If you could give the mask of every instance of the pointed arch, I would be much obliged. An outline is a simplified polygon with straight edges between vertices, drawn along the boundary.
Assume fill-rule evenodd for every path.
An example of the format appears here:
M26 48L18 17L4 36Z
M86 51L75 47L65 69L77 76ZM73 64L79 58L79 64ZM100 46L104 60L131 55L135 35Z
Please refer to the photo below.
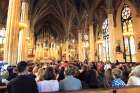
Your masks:
M109 29L108 24L109 26L108 21L108 19L106 18L103 23L102 27L103 33L103 60L105 61L109 61L110 59L110 40L109 37L110 39L109 32L110 34Z
M122 30L123 36L124 50L124 54L125 62L132 62L136 61L136 55L135 57L136 52L135 47L134 32L133 27L133 15L132 17L133 13L131 9L128 4L124 4L121 12L121 20Z

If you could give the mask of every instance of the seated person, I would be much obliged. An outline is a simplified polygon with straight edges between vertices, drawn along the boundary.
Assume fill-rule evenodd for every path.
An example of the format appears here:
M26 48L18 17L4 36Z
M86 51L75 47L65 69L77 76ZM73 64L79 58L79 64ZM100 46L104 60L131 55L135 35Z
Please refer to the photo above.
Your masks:
M24 61L22 61L17 64L18 76L10 81L7 86L8 93L38 93L38 91L36 83L34 79L29 76L28 75L28 67L26 62Z
M37 82L45 80L44 75L45 77L45 69L43 68L39 68L36 74L36 78L35 79Z
M59 81L64 79L65 77L64 73L65 69L66 68L63 67L59 68L59 70L57 76L57 80Z
M122 75L122 71L120 69L116 68L115 68L113 69L112 70L112 77L113 75L112 86L114 88L121 88L125 86L125 84L123 80L121 79Z
M129 78L127 84L129 86L140 86L140 65L138 66L136 66L131 72L129 76Z
M47 67L46 70L43 71L43 68L42 71L39 72L42 72L42 75L39 76L41 77L37 78L41 80L37 82L38 88L40 93L41 92L54 92L59 91L59 83L57 79L56 81L56 76L53 68L51 67ZM44 76L43 74L44 72Z
M1 76L1 81L2 83L7 85L9 81L6 79L10 76L9 75L8 71L5 71L1 72L0 78Z
M70 68L69 66L65 72L66 76L65 79L60 81L60 90L80 90L82 88L81 81L78 79L77 79L74 77L73 76L75 72L75 70L73 66L70 66Z
M7 70L9 73L9 75L7 79L9 81L16 77L17 77L17 72L18 74L16 67L12 66L14 67L9 68L11 67L7 68Z
M33 74L33 67L29 66L28 71L29 76L33 78L34 80L36 77L37 76Z

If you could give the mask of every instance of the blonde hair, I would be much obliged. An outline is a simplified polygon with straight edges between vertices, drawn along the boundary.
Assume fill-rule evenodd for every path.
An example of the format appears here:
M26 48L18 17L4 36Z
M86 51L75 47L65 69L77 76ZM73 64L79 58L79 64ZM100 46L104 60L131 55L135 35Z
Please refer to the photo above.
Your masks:
M32 71L35 76L38 71L39 67L37 66L36 65L33 69L33 71Z
M133 69L132 70L130 74L130 76L136 76L140 78L140 65L137 66Z
M38 80L36 81L41 81L45 79L44 77L45 75L45 69L44 68L40 68L37 73L37 78Z
M122 76L122 71L120 69L116 68L112 69L112 75L113 75L117 78L121 78Z

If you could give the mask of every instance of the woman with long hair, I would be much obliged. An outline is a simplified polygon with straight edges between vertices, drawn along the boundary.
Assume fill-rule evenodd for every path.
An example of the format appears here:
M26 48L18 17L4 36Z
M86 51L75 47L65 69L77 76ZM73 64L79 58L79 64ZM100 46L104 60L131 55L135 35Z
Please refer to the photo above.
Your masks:
M55 70L52 68L54 67L47 67L45 71L45 74L43 75L44 77L43 76L44 80L40 81L37 83L38 85L39 92L54 92L59 91L59 83L57 79L56 81L56 77Z

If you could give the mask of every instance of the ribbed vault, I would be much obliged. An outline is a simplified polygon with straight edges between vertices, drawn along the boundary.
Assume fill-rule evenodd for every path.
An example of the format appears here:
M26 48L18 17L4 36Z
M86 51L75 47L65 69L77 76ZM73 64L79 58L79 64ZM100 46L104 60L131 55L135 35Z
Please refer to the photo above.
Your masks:
M63 40L67 38L68 36L77 38L76 37L77 35L75 28L82 28L85 22L87 16L88 23L89 22L93 22L96 24L97 24L101 25L107 16L107 12L108 8L106 4L107 4L106 2L110 0L27 0L29 3L30 8L29 9L29 14L31 30L34 32L36 37L42 33L47 32L49 32L53 36L58 39ZM0 24L6 25L7 14L8 8L8 1L10 0L0 0ZM118 9L119 6L123 0L112 0L113 7L112 5L114 16L114 23L116 20L116 13ZM134 6L135 6L138 13L140 12L140 0L130 0Z

